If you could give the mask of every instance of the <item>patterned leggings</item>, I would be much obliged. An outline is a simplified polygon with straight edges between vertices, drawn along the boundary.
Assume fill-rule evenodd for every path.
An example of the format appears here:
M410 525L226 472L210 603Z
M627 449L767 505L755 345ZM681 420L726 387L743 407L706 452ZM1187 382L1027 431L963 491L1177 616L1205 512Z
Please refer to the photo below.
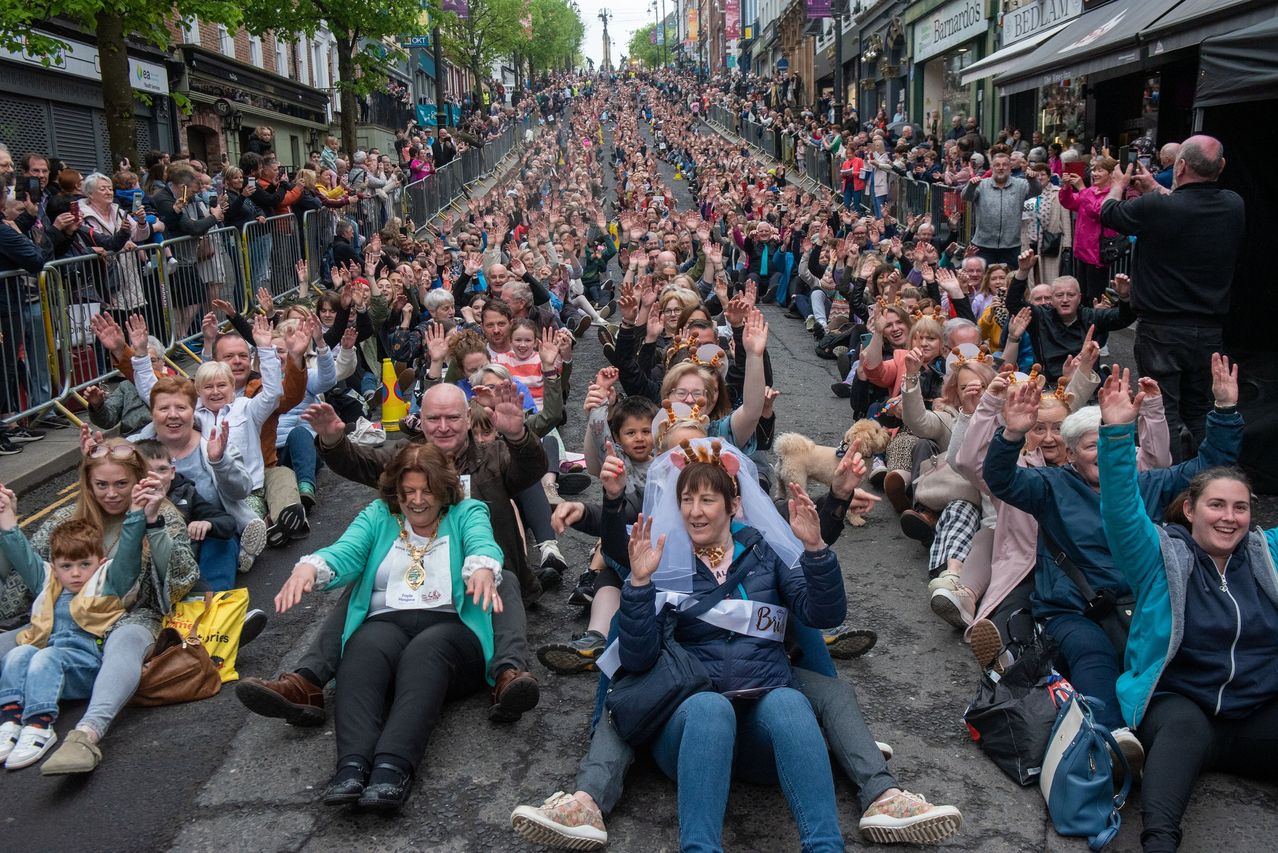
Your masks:
M939 518L935 529L936 535L930 548L929 561L929 574L935 576L945 569L950 559L964 561L968 557L974 536L980 529L982 514L979 506L963 500L956 500L948 503Z
M896 470L913 471L913 451L918 438L903 427L891 440L885 451L887 470Z

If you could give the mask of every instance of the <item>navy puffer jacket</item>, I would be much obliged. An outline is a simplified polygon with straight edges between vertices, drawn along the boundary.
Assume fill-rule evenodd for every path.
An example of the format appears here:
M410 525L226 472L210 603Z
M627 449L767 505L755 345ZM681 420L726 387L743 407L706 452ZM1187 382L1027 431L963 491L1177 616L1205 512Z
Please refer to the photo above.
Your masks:
M787 568L757 530L743 525L734 531L734 539L741 547L729 573L746 561L752 566L742 582L724 600L741 599L785 606L791 617L815 628L838 627L846 616L847 607L843 579L836 555L827 548L817 553L803 553L798 569ZM674 632L678 642L703 662L717 692L731 695L745 692L758 693L792 684L791 667L783 643L737 634L696 619L681 619ZM644 672L655 664L659 653L661 628L655 608L656 587L650 583L637 588L627 582L623 588L621 607L618 618L620 663L627 672ZM705 594L719 586L712 573L698 560L693 595Z

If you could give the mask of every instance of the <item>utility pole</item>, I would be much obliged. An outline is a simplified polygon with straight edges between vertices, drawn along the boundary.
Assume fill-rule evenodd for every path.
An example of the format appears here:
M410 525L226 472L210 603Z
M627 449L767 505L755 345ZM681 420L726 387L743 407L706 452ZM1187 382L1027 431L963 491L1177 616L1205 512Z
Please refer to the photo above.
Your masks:
M612 68L610 57L610 40L608 32L608 22L611 16L609 10L605 9L598 16L603 24L603 70L608 73Z
M665 0L661 0L661 20L662 42L662 57L663 67L669 65L669 45L666 24Z
M443 57L439 26L435 25L432 32L432 40L433 58L435 66L435 84L437 107L436 119L437 127L451 125L450 117L446 102L446 72Z
M841 132L843 122L844 104L846 97L846 84L844 76L843 33L842 21L848 10L849 5L848 0L835 0L832 7L835 35L835 79L834 124Z

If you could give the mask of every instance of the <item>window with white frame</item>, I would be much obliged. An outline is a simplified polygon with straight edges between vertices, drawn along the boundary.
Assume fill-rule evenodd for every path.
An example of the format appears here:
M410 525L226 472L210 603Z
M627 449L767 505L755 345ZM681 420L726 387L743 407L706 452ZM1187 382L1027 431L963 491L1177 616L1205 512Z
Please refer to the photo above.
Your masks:
M250 35L249 40L250 63L258 67L262 67L263 59L262 41L260 36L254 35Z
M274 48L275 52L275 72L281 76L289 76L287 61L287 52L285 43L280 39L278 35L273 35Z
M298 59L297 77L297 81L305 85L311 85L309 72L310 56L309 46L306 37L302 36L295 44L295 53Z
M200 39L199 23L195 18L191 18L183 22L183 30L185 41L192 44L198 44Z
M327 70L327 64L324 60L323 49L325 45L321 42L317 41L311 44L312 58L312 66L314 78L314 87L318 89L326 89L329 87Z
M234 57L235 53L234 38L225 25L219 25L218 29L219 41L219 46L222 53L227 56Z

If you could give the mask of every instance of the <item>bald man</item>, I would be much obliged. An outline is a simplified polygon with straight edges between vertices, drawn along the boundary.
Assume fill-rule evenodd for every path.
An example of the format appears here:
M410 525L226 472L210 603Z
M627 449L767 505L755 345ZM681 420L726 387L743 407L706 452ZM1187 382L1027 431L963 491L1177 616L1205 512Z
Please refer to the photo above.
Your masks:
M539 684L527 670L529 657L526 635L526 615L521 595L521 583L539 596L540 584L528 568L518 522L510 500L521 491L538 482L547 469L547 459L538 437L524 425L524 415L512 386L495 391L491 420L500 438L482 445L471 437L470 406L463 391L454 384L437 384L424 392L421 410L421 426L425 439L452 459L467 495L488 504L495 538L505 557L499 592L504 608L493 614L494 650L489 673L495 683L489 715L494 722L513 722L539 702ZM236 695L250 710L265 716L278 717L296 725L321 725L325 719L323 687L336 673L350 587L341 596L294 670L270 681L246 677L237 685ZM376 447L352 444L345 432L345 425L329 404L315 404L303 416L315 431L321 457L337 475L375 488L382 472L400 448L396 441Z
M1195 455L1204 434L1206 415L1212 405L1210 355L1223 350L1223 326L1229 312L1233 275L1245 230L1244 202L1238 194L1216 183L1226 164L1222 143L1211 136L1197 135L1183 141L1173 164L1173 187L1170 191L1158 185L1148 171L1116 173L1100 213L1103 225L1138 238L1131 276L1132 304L1139 321L1134 352L1141 375L1155 378L1160 385L1172 438L1172 455L1177 463ZM1135 182L1143 195L1124 200L1129 182ZM1182 425L1189 435L1181 440Z
M1171 142L1163 145L1159 152L1160 169L1154 176L1155 181L1161 186L1168 190L1172 189L1173 181L1174 164L1180 152L1181 144L1176 142Z

